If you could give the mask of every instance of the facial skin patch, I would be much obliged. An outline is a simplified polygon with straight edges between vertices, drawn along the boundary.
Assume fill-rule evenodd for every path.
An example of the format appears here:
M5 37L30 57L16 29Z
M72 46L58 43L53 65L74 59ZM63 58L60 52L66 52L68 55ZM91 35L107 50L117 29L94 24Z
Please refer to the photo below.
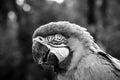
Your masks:
M61 62L69 55L69 50L66 48L55 48L51 47L50 52L51 52L56 55L60 63Z

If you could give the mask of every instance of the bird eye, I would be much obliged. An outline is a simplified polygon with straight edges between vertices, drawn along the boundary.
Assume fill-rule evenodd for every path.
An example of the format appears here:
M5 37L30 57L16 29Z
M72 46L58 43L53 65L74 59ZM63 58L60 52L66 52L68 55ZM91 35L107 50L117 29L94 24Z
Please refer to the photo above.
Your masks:
M62 40L63 37L61 36L63 35L57 34L55 36L55 40Z

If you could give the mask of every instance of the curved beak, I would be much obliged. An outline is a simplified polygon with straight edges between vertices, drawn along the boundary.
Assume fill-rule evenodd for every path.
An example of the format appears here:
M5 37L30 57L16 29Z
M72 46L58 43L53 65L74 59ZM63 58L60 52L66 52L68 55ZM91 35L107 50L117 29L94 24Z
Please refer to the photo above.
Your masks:
M45 65L57 65L59 61L54 53L50 52L50 49L44 45L36 41L34 41L32 47L32 53L34 61L38 64Z

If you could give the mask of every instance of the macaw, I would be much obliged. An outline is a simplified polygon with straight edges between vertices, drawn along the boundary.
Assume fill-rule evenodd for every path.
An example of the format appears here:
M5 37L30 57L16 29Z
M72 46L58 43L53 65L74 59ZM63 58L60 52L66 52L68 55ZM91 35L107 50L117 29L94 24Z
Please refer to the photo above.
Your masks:
M120 61L117 59L108 54L103 50L95 43L94 39L87 30L87 29L76 24L68 22L69 21L59 21L57 22L51 22L47 24L41 26L36 29L33 34L32 41L33 41L32 48L33 57L36 63L37 62L44 70L44 66L50 66L53 68L57 75L56 74L55 80L120 80Z

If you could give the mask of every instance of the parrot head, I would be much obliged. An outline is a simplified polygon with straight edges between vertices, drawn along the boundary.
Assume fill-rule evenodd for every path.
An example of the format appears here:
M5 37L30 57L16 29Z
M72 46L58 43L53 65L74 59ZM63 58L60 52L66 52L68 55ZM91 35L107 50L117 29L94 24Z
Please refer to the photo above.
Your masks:
M32 37L33 42L32 49L33 57L36 63L40 64L41 66L45 65L52 66L56 72L62 73L72 69L77 65L79 60L84 56L87 55L84 53L86 53L83 48L90 46L88 45L90 44L83 46L81 45L87 43L91 42L92 44L93 40L93 39L87 31L86 33L86 28L81 27L75 24L70 23L65 21L61 21L57 22L52 22L45 25L41 26L35 30L35 32L33 34L33 39Z
M56 67L63 61L65 60L65 59L69 54L69 47L68 49L67 45L63 44L66 42L63 36L59 34L55 34L57 35L48 36L44 38L45 37L39 36L33 39L32 52L33 50L33 57L36 63L40 64L41 65L47 65L51 66Z

